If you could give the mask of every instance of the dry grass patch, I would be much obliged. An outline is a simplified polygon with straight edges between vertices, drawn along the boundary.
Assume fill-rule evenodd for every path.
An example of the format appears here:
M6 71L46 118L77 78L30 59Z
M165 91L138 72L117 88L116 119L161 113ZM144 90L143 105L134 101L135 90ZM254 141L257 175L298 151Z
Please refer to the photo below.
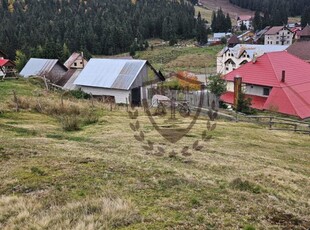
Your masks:
M32 197L1 196L0 201L0 228L3 229L81 229L108 229L125 226L136 222L140 222L141 218L133 204L129 201L124 200L118 197L106 196L108 197L90 198L83 199L85 200L68 203L63 206L52 206L48 209L45 209L43 205Z

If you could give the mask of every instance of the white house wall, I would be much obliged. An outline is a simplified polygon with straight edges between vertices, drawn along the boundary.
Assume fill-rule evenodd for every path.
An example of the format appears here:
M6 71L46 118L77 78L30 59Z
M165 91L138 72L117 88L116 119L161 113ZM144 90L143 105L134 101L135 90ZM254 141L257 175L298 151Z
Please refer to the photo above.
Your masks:
M111 89L95 87L81 86L77 86L79 89L79 87L85 92L94 96L112 96L115 98L115 102L118 103L129 103L130 93L132 91L128 90L125 90ZM127 97L127 102L126 100Z
M248 84L243 84L242 86L242 90L243 88L245 94L259 96L267 97L267 95L264 95L264 88L269 88L267 87L254 85ZM234 92L234 82L227 82L227 87L226 87L228 92Z
M281 36L284 36L285 38L284 44L283 45L291 45L292 43L293 37L293 33L286 29L281 29L283 30L279 31L279 34L267 35L265 35L264 44L267 45L282 45L281 41Z
M239 68L242 64L241 63L245 61L249 62L252 60L247 55L243 56L243 55L239 58L235 56L228 55L229 53L229 51L228 51L222 56L218 56L217 59L217 73L223 74L227 74L235 69ZM229 60L230 58L235 64L236 65L226 63L225 65L225 62Z

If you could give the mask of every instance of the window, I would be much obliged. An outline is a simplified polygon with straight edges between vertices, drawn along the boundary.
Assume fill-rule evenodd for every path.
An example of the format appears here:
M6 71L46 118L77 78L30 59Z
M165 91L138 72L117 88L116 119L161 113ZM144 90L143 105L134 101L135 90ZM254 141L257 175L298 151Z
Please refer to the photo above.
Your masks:
M77 64L78 63L74 62L74 66L77 66Z
M263 88L263 95L265 96L269 96L270 92L270 88Z
M276 44L279 44L279 41L276 41Z
M252 89L255 87L252 85L249 87Z
M83 63L81 60L80 64L82 65Z

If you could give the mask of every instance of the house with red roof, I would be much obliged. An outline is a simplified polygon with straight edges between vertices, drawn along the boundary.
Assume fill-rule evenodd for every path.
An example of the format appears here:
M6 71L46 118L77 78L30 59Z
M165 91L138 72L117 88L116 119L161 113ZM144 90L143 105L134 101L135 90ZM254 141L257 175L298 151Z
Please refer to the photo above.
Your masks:
M234 78L238 76L242 78L244 93L245 91L246 96L252 99L252 103L251 107L261 110L266 110L294 116L301 118L301 119L310 118L310 65L302 60L285 51L277 52L266 53L254 60L245 64L239 68L229 73L224 76L227 81L227 92L221 96L221 100L232 105L234 101Z
M2 79L6 77L7 76L14 76L15 78L15 67L16 67L15 63L8 59L1 59L0 57L0 76Z
M242 24L246 26L248 28L246 29L251 29L252 27L252 23L253 17L250 15L239 15L237 19L237 26L240 28Z
M293 40L294 33L289 29L285 26L274 26L270 28L269 28L267 32L265 34L264 44L267 45L291 45Z

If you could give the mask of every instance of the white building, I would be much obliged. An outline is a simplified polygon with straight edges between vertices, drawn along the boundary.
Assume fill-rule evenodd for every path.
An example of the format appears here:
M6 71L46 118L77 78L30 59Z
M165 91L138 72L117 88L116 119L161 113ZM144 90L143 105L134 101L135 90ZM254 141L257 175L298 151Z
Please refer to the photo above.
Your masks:
M289 46L267 45L263 45L241 44L237 44L236 46L232 47L226 47L221 51L218 53L217 58L217 73L222 74L226 74L238 68L242 65L248 62L252 61L255 56L258 57L264 54L265 53L281 51L285 50Z
M293 40L294 33L286 27L284 26L273 26L275 27L271 27L265 34L264 44L267 45L291 45Z
M155 84L160 81L164 81L165 79L161 73L156 71L146 60L137 60L115 59L90 59L85 67L74 82L77 88L81 88L84 92L97 96L113 98L116 103L130 103L140 105L143 99L147 99L147 95L143 95L148 92L145 88L149 87L150 84ZM148 67L155 73L153 76L149 75Z
M240 15L239 17L238 15L237 22L237 26L240 28L243 23L247 28L247 29L251 29L252 27L252 16L250 15Z

